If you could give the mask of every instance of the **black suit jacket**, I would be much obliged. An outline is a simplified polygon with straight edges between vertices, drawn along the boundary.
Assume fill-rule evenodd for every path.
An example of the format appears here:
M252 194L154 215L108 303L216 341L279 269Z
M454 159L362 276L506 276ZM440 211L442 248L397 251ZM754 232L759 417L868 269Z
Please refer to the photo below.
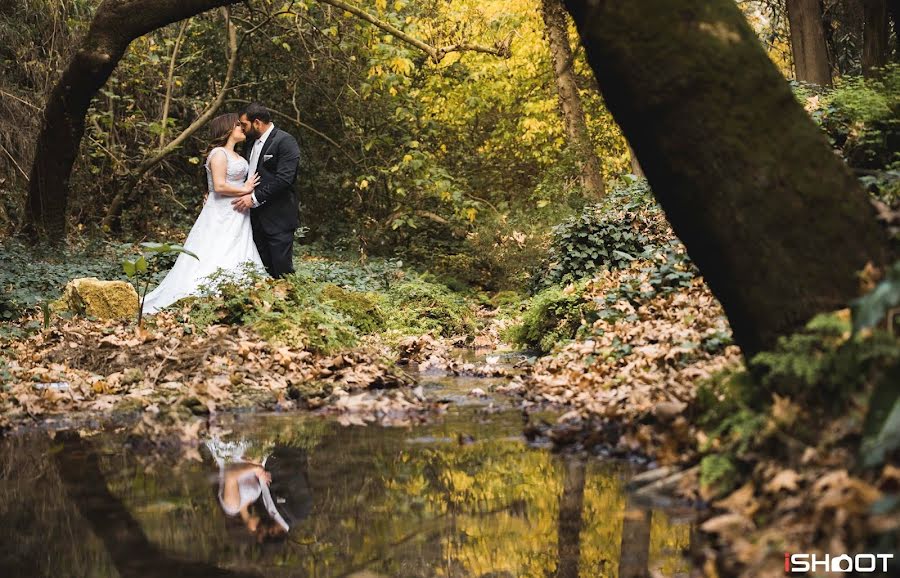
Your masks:
M299 226L298 213L299 199L294 187L297 175L300 152L297 142L289 133L274 127L262 148L256 170L260 176L260 182L254 193L261 206L251 209L251 220L255 227L260 227L265 233L273 234L296 230ZM244 151L248 162L255 141L247 141Z

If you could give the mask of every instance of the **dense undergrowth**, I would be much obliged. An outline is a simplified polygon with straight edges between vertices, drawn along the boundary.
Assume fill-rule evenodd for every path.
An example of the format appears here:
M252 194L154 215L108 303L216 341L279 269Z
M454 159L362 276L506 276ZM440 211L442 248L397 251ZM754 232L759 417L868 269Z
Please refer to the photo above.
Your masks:
M317 353L330 353L357 345L364 336L379 336L390 343L405 337L431 334L436 337L468 336L475 332L474 316L469 303L442 285L424 280L416 274L389 263L366 269L335 262L311 261L302 263L296 272L280 281L250 273L240 282L229 281L215 284L217 294L212 298L201 296L182 304L182 313L201 329L214 324L235 325L253 328L263 337L274 343L299 347Z

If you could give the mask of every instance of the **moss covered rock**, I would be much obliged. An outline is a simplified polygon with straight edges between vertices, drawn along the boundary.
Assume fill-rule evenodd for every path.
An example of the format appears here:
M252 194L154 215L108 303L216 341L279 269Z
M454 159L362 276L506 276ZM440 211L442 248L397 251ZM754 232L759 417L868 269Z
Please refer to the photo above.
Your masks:
M133 286L125 281L106 281L91 277L74 279L67 284L60 300L56 303L57 308L84 315L88 315L102 319L125 319L136 315L139 305L139 297Z

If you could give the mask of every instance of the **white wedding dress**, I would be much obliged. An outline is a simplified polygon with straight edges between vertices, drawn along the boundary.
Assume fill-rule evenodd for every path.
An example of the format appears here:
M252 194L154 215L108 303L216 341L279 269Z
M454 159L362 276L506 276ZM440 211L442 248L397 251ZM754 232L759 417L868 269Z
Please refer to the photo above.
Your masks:
M198 294L210 275L220 270L235 275L242 275L248 267L257 268L261 274L265 271L253 238L249 214L236 211L231 203L234 197L219 194L214 191L210 162L213 155L221 154L227 157L226 179L228 184L240 186L245 182L249 168L247 160L229 152L225 148L217 147L210 152L205 162L209 195L184 244L185 249L195 254L198 259L186 254L180 254L175 263L160 285L146 296L143 308L144 314L152 314L187 296Z

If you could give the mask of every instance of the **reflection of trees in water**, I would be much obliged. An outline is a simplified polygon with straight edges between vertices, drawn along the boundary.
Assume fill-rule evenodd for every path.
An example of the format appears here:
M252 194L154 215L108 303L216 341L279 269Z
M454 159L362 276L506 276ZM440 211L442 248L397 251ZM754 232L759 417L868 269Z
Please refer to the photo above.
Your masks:
M560 501L558 519L558 564L556 574L557 578L578 578L581 549L582 510L583 508L585 481L585 463L579 458L570 458L565 460L563 486Z
M10 435L0 440L0 552L0 575L6 578L44 576L111 576L116 574L101 542L89 531L85 522L67 496L49 454L56 449L47 435L42 433L31 435Z
M96 455L88 443L83 442L78 433L64 433L57 436L62 442L62 447L55 453L55 461L62 481L72 502L105 546L120 576L140 578L199 577L223 578L254 577L260 575L253 573L234 572L201 562L175 559L168 556L148 540L141 527L121 501L110 492Z
M649 576L649 559L651 532L652 512L638 506L630 494L626 498L626 504L623 516L623 523L619 564L619 578L644 578Z
M620 568L619 552L633 545L621 515L626 505L620 468L596 462L565 461L548 453L526 449L505 430L495 431L486 426L475 443L409 444L410 431L335 427L319 422L307 437L297 419L282 419L273 429L233 428L261 436L267 447L286 448L280 467L273 467L272 480L290 483L307 465L312 508L299 514L286 543L262 545L236 540L227 527L216 497L216 474L210 463L185 463L177 470L161 465L149 470L113 436L97 436L89 441L99 451L94 460L103 483L120 519L129 515L144 537L138 548L151 547L171 558L202 560L210 567L247 569L271 576L340 576L363 570L391 576L554 576L616 576ZM115 575L113 560L82 518L55 470L59 456L48 457L51 443L44 436L27 446L4 449L20 465L1 471L0 508L19 524L26 520L28 532L35 526L33 553L50 547L54 561L24 575ZM663 514L650 518L649 557L667 576L685 567L674 551L687 544L687 527L673 526ZM460 428L471 428L471 422L448 423L427 432L440 438L455 439ZM4 528L4 543L28 548L22 537ZM3 571L9 564L6 552L0 555L0 576L23 575ZM283 430L297 427L300 433Z

